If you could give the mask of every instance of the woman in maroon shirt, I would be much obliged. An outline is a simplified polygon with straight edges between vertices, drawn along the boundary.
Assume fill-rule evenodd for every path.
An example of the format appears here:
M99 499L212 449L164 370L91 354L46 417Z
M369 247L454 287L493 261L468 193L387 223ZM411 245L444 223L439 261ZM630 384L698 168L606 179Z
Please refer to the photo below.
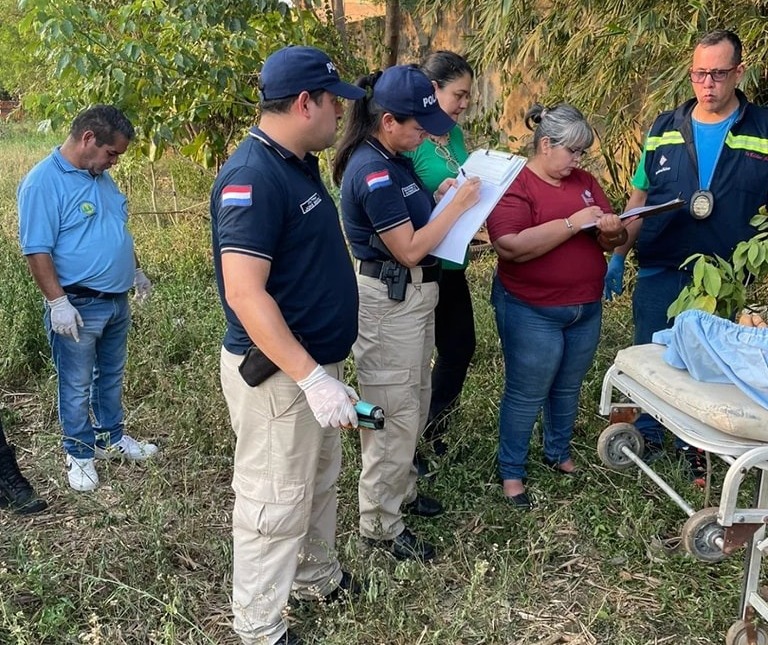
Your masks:
M544 463L566 475L576 471L569 451L582 381L590 365L599 339L601 319L601 300L606 263L603 253L626 241L627 233L594 177L577 167L582 153L594 143L594 131L577 109L565 103L549 109L537 104L526 113L526 125L533 130L533 155L489 217L488 230L499 260L491 294L505 361L505 386L500 409L499 432L500 436L499 465L505 496L514 507L529 509L534 505L524 486L529 445L533 427L540 410L543 418Z

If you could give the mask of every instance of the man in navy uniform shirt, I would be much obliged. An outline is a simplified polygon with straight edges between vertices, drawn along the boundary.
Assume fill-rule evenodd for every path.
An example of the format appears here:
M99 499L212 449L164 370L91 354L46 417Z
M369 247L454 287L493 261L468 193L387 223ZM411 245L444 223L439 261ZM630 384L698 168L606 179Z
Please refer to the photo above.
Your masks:
M340 427L356 427L355 392L342 382L344 362L357 335L357 290L354 272L341 230L336 207L321 180L317 158L310 153L332 146L343 107L339 98L360 99L365 92L342 81L327 55L315 48L294 46L278 50L265 61L261 74L261 120L219 172L211 194L212 236L217 283L227 322L220 361L222 386L236 438L233 485L236 496L233 517L233 598L234 628L244 644L302 643L295 633L288 633L281 614L292 591L301 598L334 598L354 585L349 574L342 571L335 552L336 482L341 467Z

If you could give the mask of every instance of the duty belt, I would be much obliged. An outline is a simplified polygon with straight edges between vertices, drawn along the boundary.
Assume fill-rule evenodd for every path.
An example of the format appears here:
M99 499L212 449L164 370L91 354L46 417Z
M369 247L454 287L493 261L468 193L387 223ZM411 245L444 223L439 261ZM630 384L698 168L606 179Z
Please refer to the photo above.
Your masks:
M359 266L358 273L368 277L381 278L382 268L385 262L374 260L361 260ZM416 267L421 269L422 274L422 278L421 282L433 282L439 280L441 273L441 267L439 263L430 265ZM412 282L411 271L409 268L407 275L406 283Z

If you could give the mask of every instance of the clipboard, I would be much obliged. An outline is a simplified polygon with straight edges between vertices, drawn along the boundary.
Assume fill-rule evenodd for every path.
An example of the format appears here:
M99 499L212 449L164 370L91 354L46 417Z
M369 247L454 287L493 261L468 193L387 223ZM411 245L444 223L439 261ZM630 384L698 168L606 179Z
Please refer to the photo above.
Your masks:
M463 213L439 244L430 251L430 255L460 264L464 261L467 249L472 239L511 184L518 175L527 162L526 158L503 151L479 149L472 153L462 165L456 178L460 187L468 177L478 177L481 181L479 200L476 204ZM430 220L437 216L452 200L458 188L451 187L445 194L430 215Z
M642 206L631 209L620 214L619 216L622 220L627 218L634 217L644 218L675 210L685 205L686 201L679 197L660 204L649 206ZM596 227L594 223L590 223L582 226L582 230Z

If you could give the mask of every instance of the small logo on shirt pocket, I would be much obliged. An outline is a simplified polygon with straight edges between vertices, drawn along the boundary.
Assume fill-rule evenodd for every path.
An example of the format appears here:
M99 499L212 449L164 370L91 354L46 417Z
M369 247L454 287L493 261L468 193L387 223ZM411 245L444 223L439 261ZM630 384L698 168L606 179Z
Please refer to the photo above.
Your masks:
M413 183L407 186L406 186L401 189L404 198L405 196L406 198L420 190L418 185L415 183Z
M90 217L96 214L96 208L94 203L86 201L80 204L79 209L81 213L87 217Z
M320 204L322 200L318 193L315 193L306 200L300 204L300 208L303 214L306 214Z

